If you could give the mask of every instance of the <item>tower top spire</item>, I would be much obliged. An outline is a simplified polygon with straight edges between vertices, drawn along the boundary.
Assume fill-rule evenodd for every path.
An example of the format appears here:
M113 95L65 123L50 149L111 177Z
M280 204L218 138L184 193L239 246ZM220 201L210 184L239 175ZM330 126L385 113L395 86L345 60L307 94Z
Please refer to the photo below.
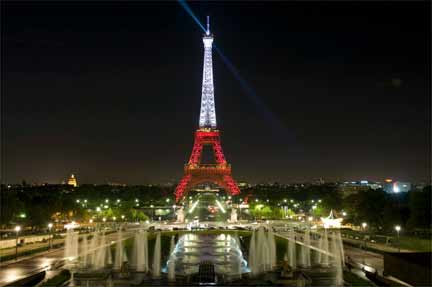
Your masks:
M210 16L207 16L207 26L206 35L209 36L210 34Z

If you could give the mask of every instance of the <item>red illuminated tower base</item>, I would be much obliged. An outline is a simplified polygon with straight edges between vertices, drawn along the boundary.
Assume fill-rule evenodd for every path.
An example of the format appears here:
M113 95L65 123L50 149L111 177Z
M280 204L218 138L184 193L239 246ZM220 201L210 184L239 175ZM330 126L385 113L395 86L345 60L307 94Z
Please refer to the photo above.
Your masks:
M219 130L210 129L200 129L195 132L195 139L193 149L189 161L184 168L184 174L175 191L176 201L179 201L195 185L207 182L211 182L216 184L225 189L230 195L236 195L240 193L240 190L231 175L231 167L225 159L220 142ZM201 157L204 144L212 146L216 163L214 164L201 164Z

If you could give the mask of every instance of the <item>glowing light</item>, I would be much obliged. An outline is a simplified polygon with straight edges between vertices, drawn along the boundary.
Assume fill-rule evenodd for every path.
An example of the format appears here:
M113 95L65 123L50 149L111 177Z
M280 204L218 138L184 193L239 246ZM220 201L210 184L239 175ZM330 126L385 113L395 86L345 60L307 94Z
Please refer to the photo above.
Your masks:
M53 224L51 223L50 224L49 222L48 227L50 230L53 226Z
M21 230L21 226L15 226L14 230L16 231L14 232L19 232Z
M222 205L221 204L217 199L216 202L218 206L222 212L223 213L225 213L226 212Z
M192 207L189 211L188 213L192 213L197 205L199 201L198 199L192 206Z
M397 193L401 190L400 189L396 182L394 182L393 185L393 192Z
M72 229L77 228L81 225L77 224L75 221L71 221L73 222L64 225L64 228L67 229Z
M106 199L105 202L108 203L109 201L109 199Z
M100 207L96 207L96 211L99 212L101 211L101 208Z
M395 229L398 233L401 229L401 226L397 225L396 224Z
M90 219L89 222L90 224L93 223L93 219Z
M385 179L385 182L390 183L392 182L392 179Z
M325 218L322 217L321 220L323 224L324 228L340 228L343 219L341 218L336 218L333 213L333 210L331 210L329 216Z
M366 228L367 227L367 223L365 222L363 222L362 225L363 228Z

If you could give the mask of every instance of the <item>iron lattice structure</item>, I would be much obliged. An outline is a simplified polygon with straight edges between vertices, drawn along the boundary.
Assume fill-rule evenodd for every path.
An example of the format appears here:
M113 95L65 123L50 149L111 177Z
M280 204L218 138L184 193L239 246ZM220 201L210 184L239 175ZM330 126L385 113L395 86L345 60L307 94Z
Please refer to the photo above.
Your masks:
M210 33L209 24L209 19L207 16L207 31L203 38L204 46L204 60L202 89L201 106L199 124L199 128L195 133L195 138L192 153L188 162L184 167L184 175L175 190L176 202L185 196L190 189L198 184L210 182L218 185L223 188L231 195L236 195L240 193L239 189L231 174L231 167L226 160L221 146L219 130L216 129L216 119L214 97L213 72L212 63L212 49L213 37ZM211 145L216 163L214 164L202 164L201 159L204 145Z

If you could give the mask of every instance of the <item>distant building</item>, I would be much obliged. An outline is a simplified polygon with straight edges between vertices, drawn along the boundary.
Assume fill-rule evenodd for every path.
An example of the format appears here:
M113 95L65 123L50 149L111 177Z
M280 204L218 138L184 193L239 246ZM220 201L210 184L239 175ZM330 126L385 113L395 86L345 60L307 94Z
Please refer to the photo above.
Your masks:
M238 186L242 188L249 187L250 187L250 184L249 184L245 182L238 182Z
M75 177L73 173L69 179L68 178L67 184L70 185L74 186L75 188L78 184L77 183L77 181Z
M407 182L393 181L386 180L385 184L384 185L384 191L386 191L388 193L396 193L407 192L411 190L411 183Z
M370 182L366 180L363 180L359 181L348 181L340 183L338 183L338 188L341 192L344 197L350 196L349 195L358 193L360 191L366 191L371 190L369 189L376 190L382 188L382 185L379 183Z

